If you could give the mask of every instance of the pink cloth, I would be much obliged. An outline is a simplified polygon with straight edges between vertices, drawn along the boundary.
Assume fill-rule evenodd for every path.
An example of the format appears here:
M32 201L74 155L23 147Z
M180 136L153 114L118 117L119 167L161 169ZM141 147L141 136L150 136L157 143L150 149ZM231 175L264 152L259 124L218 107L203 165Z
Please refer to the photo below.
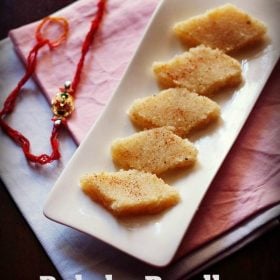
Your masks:
M280 128L279 124L280 100L280 86L278 82L280 74L280 65L279 62L250 117L210 188L197 213L179 249L176 258L186 254L231 229L247 218L272 205L280 202ZM104 22L95 42L92 51L88 55L78 94L76 98L76 107L78 108L69 122L69 129L78 143L83 139L89 128L100 114L109 97L113 93L125 70L140 40L146 25L157 4L158 0L121 0L110 0L108 4L108 11ZM57 90L56 86L63 82L72 78L80 52L81 43L95 11L96 0L82 0L55 14L67 17L70 22L71 33L66 43L53 52L46 51L41 53L35 77L49 100ZM34 42L34 32L38 23L33 23L11 31L10 35L19 54L24 60Z

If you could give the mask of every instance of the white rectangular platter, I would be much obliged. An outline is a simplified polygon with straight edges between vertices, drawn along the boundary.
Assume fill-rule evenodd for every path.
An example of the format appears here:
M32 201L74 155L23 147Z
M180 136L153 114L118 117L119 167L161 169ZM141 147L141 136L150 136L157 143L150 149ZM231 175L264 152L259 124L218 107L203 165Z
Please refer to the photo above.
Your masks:
M72 227L95 237L143 261L158 266L165 266L171 261L202 199L245 122L265 84L279 56L280 45L279 30L279 0L258 0L252 1L234 0L230 2L266 23L268 30L269 40L265 44L251 52L241 53L238 58L242 62L244 82L240 87L230 92L220 94L217 99L222 109L222 121L214 127L191 139L199 151L198 163L195 168L187 172L182 171L169 174L164 179L179 190L182 200L178 205L163 214L147 217L120 221L97 204L91 201L81 190L79 186L79 178L86 173L96 171L113 171L117 170L112 162L110 154L110 144L115 138L131 135L135 130L126 113L129 107L135 99L157 93L159 89L151 71L151 66L154 61L164 61L185 50L172 33L171 28L175 22L203 13L207 10L228 2L220 0L166 0L161 2L150 23L143 39L125 75L104 112L82 143L54 186L44 208L44 212L47 217L55 221Z

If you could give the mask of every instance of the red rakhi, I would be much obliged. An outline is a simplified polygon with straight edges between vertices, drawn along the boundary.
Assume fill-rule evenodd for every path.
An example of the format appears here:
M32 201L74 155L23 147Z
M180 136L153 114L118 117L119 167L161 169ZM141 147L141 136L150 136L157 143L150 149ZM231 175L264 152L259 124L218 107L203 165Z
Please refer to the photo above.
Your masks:
M106 0L99 0L95 17L92 22L89 30L82 45L81 54L72 83L70 81L66 81L64 85L52 100L52 109L54 116L52 120L54 123L50 139L52 150L51 155L43 154L36 156L30 152L30 143L28 139L18 131L9 126L4 120L7 115L11 114L15 107L17 98L21 89L35 71L37 60L37 56L39 51L43 46L48 45L50 49L57 47L66 40L69 28L66 19L59 17L46 17L37 27L35 36L37 42L30 52L27 58L26 72L13 91L8 96L4 103L3 109L0 112L0 125L3 131L16 143L21 147L27 159L31 162L42 164L49 163L60 158L58 136L59 128L67 123L67 118L70 116L74 109L74 99L73 97L79 84L82 70L84 63L85 57L100 25L105 9ZM64 32L55 40L46 39L42 34L42 29L51 23L60 25Z

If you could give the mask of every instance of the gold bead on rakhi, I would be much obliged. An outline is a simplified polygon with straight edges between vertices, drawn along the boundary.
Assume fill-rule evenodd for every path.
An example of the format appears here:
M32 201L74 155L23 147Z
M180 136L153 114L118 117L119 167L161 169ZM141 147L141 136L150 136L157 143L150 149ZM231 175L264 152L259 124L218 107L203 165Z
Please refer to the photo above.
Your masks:
M52 111L54 115L52 119L56 125L60 125L61 122L65 122L67 117L69 117L74 110L74 99L71 94L73 93L73 91L71 87L71 83L70 81L66 81L64 85L64 88L60 88L60 90L52 100L51 105Z

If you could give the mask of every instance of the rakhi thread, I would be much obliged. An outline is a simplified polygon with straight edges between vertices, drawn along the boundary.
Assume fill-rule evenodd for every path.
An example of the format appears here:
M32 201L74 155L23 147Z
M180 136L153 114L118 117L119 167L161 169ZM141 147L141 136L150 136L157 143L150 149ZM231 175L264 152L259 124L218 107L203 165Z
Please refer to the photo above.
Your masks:
M66 82L64 86L52 101L52 108L54 115L53 122L54 122L50 140L52 151L50 155L45 154L35 155L30 151L30 142L24 135L7 124L4 120L5 117L13 112L16 104L16 100L19 95L22 88L35 71L38 53L41 48L47 45L51 49L58 47L66 40L69 30L69 26L67 20L61 17L47 17L41 21L36 30L35 35L37 43L35 45L28 54L26 66L26 72L12 92L9 94L4 103L3 108L0 112L0 125L3 131L17 144L21 147L28 161L44 165L60 158L58 135L59 130L62 124L66 124L68 118L74 109L73 96L79 84L86 55L95 37L95 35L101 23L105 10L106 0L99 0L95 17L92 21L90 28L86 36L81 49L81 55L77 65L75 74L71 86L71 82ZM63 31L61 35L57 39L53 40L44 37L42 33L43 29L47 27L47 25L52 23L60 25Z

